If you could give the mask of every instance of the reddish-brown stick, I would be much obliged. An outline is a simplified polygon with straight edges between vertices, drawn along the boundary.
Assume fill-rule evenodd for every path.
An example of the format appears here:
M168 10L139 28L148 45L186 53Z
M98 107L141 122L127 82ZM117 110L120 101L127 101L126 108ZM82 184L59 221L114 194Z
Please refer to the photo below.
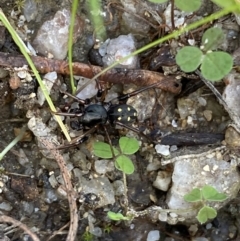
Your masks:
M181 90L181 84L179 79L177 75L170 76L166 76L161 73L146 70L136 69L127 69L113 68L102 75L98 78L102 82L129 84L132 83L138 86L142 87L151 85L157 83L156 87L174 94L178 94ZM38 56L31 56L33 62L39 72L43 74L50 72L55 71L60 74L69 75L69 66L67 61L61 60L50 59ZM73 65L73 75L80 75L87 78L93 78L97 74L103 69L102 67L85 64L84 63L74 62ZM16 55L0 52L0 66L12 68L17 67L22 67L23 65L27 65L27 61L25 60L24 56L20 55Z

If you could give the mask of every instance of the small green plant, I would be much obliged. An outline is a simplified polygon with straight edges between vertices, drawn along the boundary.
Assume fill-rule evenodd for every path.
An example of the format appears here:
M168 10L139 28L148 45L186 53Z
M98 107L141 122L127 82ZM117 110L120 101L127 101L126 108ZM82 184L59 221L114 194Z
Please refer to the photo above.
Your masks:
M192 1L186 0L175 0L174 3L176 6L177 7L183 11L187 12L191 12L195 11L199 9L201 5L201 0L190 0ZM163 3L167 1L168 0L149 0L150 2L157 3Z
M122 215L121 213L117 213L110 211L108 211L107 215L109 219L113 220L114 221L130 220L131 218L127 216Z
M233 65L233 61L231 55L225 52L221 51L212 51L217 49L224 39L224 35L221 29L217 28L209 28L203 35L202 40L202 44L200 48L192 46L188 46L184 47L180 50L178 52L176 56L176 62L184 72L190 72L194 71L201 65L200 69L204 78L208 80L215 81L221 80L225 75L229 73Z
M202 189L197 188L191 189L193 190L184 196L184 200L188 202L199 202L201 207L197 215L197 220L202 224L208 221L208 219L212 219L216 217L217 215L217 211L213 208L207 205L207 202L213 202L211 201L219 202L223 201L227 199L227 197L224 193L220 193L213 187L209 185L205 185Z
M110 224L106 224L108 225L104 226L103 231L104 233L109 234L112 230L112 226Z
M83 241L93 241L94 235L93 237L93 233L92 235L89 231L85 231L83 235L82 234Z
M123 173L128 174L132 174L134 171L134 166L130 158L125 155L129 155L133 154L138 151L139 147L139 143L138 142L135 138L121 137L119 141L119 143L120 151L106 143L102 142L95 142L93 146L93 151L95 155L101 158L109 159L114 157L115 155L115 167L123 172Z
M16 9L16 7L18 11L21 12L21 11L24 7L25 1L27 0L16 0L14 4L14 8Z

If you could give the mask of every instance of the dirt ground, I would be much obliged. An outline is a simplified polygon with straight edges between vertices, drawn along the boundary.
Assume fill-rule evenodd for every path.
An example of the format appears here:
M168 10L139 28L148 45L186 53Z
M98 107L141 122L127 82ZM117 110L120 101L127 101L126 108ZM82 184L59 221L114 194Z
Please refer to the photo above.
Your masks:
M71 93L66 56L62 59L56 59L48 53L44 56L39 48L38 57L33 57L33 61L43 79L52 83L50 96L58 112L79 114L79 116L62 118L72 139L76 138L80 142L70 147L46 101L40 104L39 85L31 70L25 66L26 61L5 27L0 26L0 103L1 107L0 124L0 148L1 152L24 129L24 137L6 153L0 163L0 240L76 240L91 241L150 240L173 241L184 240L213 241L240 240L239 231L239 177L238 168L239 160L238 145L239 135L235 129L228 129L229 124L236 121L218 98L197 73L185 74L176 66L175 53L179 45L187 45L187 39L192 34L199 44L203 31L214 24L210 24L180 38L152 48L139 55L135 69L116 68L99 77L97 83L84 92L95 92L91 97L81 97L85 103L78 103L64 92ZM206 224L200 225L193 214L189 219L183 214L171 211L170 200L174 187L178 182L183 189L192 189L191 182L180 183L196 175L192 182L199 183L198 173L204 172L207 165L203 163L212 155L220 156L226 164L216 176L211 172L211 184L217 187L219 183L228 183L229 199L221 206L216 207L218 213L217 217ZM23 0L3 1L0 6L8 19L23 40L34 45L38 31L45 22L53 18L57 11L64 11L71 8L68 1ZM153 27L158 24L153 14L154 6L149 5L145 13L151 13L149 18L140 11L131 15L137 15L135 27L127 26L124 20L124 3L113 4L109 1L102 1L107 37L111 39L131 33L134 37L137 49L168 33L161 23L158 28ZM79 33L73 46L73 54L75 82L87 80L76 76L82 76L89 79L102 70L102 60L97 52L95 33L91 24L85 1L81 1L78 11L79 23L76 28ZM120 96L138 90L142 90L129 98L125 96L122 100L137 110L137 121L128 128L113 124L110 120L93 128L79 122L89 105L100 102L96 92L103 89L102 101L112 106L120 103L112 103ZM97 158L93 153L93 146L96 141L110 142L116 147L121 136L135 137L140 145L139 151L130 156L135 168L134 173L124 178L122 172L115 168L114 159ZM233 55L239 47L239 27L233 15L229 15L217 21L228 37L224 50ZM110 220L107 215L108 211L125 214L131 216L131 220L119 221ZM222 81L211 86L222 95L226 84ZM132 1L136 9L146 8L145 2ZM186 161L202 168L189 171L185 165ZM178 181L173 181L177 176L176 167L180 164L182 168ZM200 11L191 18L201 19L203 12ZM156 13L163 13L168 4L164 4ZM31 13L35 16L28 21L23 16ZM36 10L27 10L28 7L37 5ZM55 71L56 75L44 76ZM152 85L157 81L161 81L160 85ZM211 11L217 11L211 4ZM156 236L150 237L154 230ZM207 5L211 1L202 1Z

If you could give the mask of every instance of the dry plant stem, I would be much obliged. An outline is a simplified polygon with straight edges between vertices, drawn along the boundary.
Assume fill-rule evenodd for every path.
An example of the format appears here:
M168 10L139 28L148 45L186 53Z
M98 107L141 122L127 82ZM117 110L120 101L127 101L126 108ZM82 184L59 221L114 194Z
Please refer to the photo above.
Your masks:
M55 146L46 139L42 138L38 138L46 148L51 152L58 164L60 168L65 184L65 185L67 192L68 199L70 211L70 226L68 234L66 241L74 241L76 237L78 225L78 214L77 210L76 197L77 195L74 190L72 185L69 173L67 169L66 164L62 156Z
M174 0L171 0L171 20L172 28L174 31L175 27L174 14Z
M55 237L55 236L60 235L61 235L62 231L69 226L70 223L68 223L66 224L58 230L53 233L46 241L49 241Z
M240 119L238 115L233 111L235 110L230 109L227 104L222 97L222 96L210 81L206 80L202 75L198 69L196 72L204 83L208 86L208 87L214 94L218 100L221 105L223 105L223 106L228 113L231 119L234 123L233 127L240 133Z
M126 214L128 210L128 194L127 196L128 190L126 176L126 175L123 171L123 176L124 190L124 199L125 213Z
M26 225L19 221L10 217L5 215L1 215L0 218L0 223L10 223L14 225L19 227L21 229L31 237L33 241L40 241L40 240L36 235L36 234L31 231Z
M128 84L132 83L136 85L141 87L150 85L155 83L159 84L155 87L174 94L178 94L181 90L180 80L177 77L179 76L164 76L163 74L151 71L138 69L131 70L127 69L114 68L101 75L98 81L106 82ZM58 60L43 58L45 57L33 56L32 60L38 71L43 74L55 71L60 74L70 75L69 65L67 61ZM97 74L102 71L102 68L98 66L94 66L81 63L75 62L72 67L73 67L73 75L80 75L87 78L93 78ZM25 60L24 56L20 55L14 55L0 52L0 66L9 67L7 68L22 67L23 65L27 65L27 61Z

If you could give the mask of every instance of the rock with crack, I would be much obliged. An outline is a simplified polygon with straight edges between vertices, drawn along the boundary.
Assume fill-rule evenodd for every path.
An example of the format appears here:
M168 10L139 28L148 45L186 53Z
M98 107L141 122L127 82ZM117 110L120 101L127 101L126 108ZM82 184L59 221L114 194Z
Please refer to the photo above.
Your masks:
M206 185L210 185L222 193L226 194L228 198L223 202L212 202L208 204L217 210L218 210L224 206L230 201L235 198L240 188L240 176L237 170L237 163L239 163L239 158L233 154L224 146L197 154L191 154L173 157L175 158L162 161L162 164L174 163L174 168L172 178L172 187L168 192L166 201L169 209L176 210L176 216L172 215L171 223L177 223L179 218L180 217L185 219L183 223L196 223L198 222L196 218L199 208L197 208L198 203L190 203L184 201L184 195L190 192L194 188L201 188Z

